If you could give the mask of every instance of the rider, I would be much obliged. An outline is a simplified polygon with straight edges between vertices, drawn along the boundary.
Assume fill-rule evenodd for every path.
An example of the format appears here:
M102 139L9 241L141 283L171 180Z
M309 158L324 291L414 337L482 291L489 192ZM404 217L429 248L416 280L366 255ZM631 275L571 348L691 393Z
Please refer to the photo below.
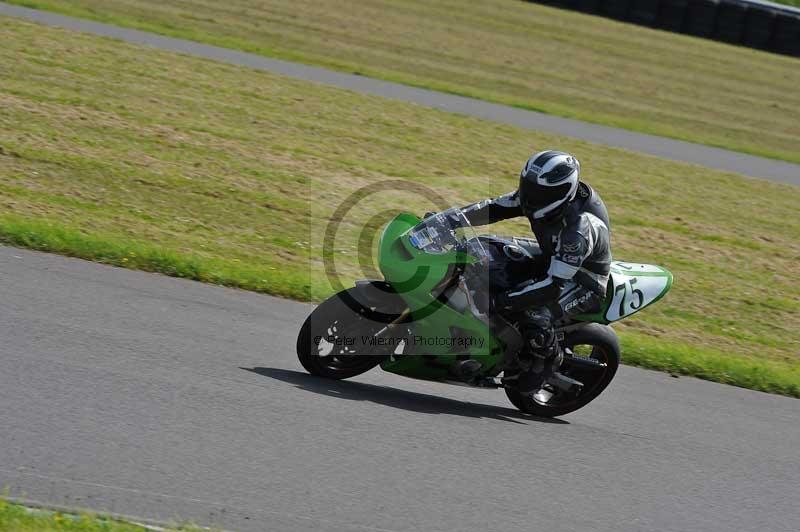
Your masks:
M527 217L543 258L550 261L545 278L532 279L504 292L493 295L494 312L509 317L516 321L533 353L546 361L550 371L556 370L562 357L554 331L553 323L566 316L597 311L605 297L611 259L609 218L605 205L595 190L579 179L580 163L571 154L547 149L530 157L521 172L518 190L464 207L463 212L472 225L484 225L519 216Z

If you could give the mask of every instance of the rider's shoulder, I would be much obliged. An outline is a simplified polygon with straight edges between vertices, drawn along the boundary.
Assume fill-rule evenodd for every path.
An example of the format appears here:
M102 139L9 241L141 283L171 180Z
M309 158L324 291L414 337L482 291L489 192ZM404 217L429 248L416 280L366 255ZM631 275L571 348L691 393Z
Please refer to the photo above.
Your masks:
M593 227L604 226L607 228L607 224L604 219L595 214L592 209L584 209L577 205L567 211L563 224L562 233L574 233L587 234Z
M610 230L610 221L608 212L605 204L596 190L589 185L581 181L576 195L576 200L573 204L573 210L576 215L589 214L598 219Z
M582 206L584 210L590 210L599 207L605 209L605 205L598 191L585 182L581 181L579 183L576 195L577 202Z
M594 190L591 186L581 180L578 185L578 189L576 195L579 198L583 200L589 200L592 196L596 194Z

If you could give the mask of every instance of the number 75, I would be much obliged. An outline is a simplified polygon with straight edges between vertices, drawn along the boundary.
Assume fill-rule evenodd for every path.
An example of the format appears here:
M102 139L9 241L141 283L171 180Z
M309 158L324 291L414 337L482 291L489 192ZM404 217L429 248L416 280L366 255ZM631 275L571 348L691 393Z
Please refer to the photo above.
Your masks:
M644 296L642 291L638 289L635 289L633 285L637 284L637 278L630 278L623 284L616 286L615 291L615 296L621 292L622 294L619 304L619 316L621 317L627 314L626 309L626 303L628 303L628 292L630 291L631 295L636 296L638 300L629 302L629 308L633 311L638 310L642 305L644 301Z

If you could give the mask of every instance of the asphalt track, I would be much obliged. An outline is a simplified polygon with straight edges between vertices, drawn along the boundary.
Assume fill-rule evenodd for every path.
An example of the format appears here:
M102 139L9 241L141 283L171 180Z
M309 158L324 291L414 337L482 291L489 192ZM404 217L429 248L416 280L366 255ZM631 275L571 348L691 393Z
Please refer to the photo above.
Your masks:
M513 410L502 393L415 382L375 371L348 382L328 382L305 375L293 355L295 334L311 306L280 299L11 248L0 248L0 485L13 495L49 504L84 507L159 520L185 520L242 531L370 530L477 531L495 530L624 531L796 531L800 522L797 445L800 440L800 404L797 400L626 367L598 402L557 422L536 420ZM218 48L0 4L0 13L284 74L479 117L771 179L800 183L798 166L534 113Z
M800 521L797 444L800 439L800 401L626 366L597 402L556 422L539 421L516 412L499 391L477 390L408 380L376 370L348 382L325 381L305 374L294 357L295 334L311 306L267 296L0 246L0 486L31 500L166 520L184 520L241 531L548 531L735 531L796 532Z
M275 73L299 79L327 84L361 93L375 95L534 130L572 137L596 143L737 173L747 176L800 185L800 165L745 154L722 149L613 128L482 101L324 69L265 57L185 40L89 21L7 4L0 2L0 15L10 15L41 23L118 39L128 42L191 55Z

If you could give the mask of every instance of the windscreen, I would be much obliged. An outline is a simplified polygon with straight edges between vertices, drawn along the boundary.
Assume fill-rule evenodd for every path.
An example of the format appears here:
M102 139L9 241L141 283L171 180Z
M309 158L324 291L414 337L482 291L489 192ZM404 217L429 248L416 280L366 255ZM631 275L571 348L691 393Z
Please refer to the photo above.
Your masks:
M409 231L409 240L414 247L427 253L438 254L461 250L466 252L483 261L490 260L490 256L484 248L467 218L459 208L452 208L429 216Z

